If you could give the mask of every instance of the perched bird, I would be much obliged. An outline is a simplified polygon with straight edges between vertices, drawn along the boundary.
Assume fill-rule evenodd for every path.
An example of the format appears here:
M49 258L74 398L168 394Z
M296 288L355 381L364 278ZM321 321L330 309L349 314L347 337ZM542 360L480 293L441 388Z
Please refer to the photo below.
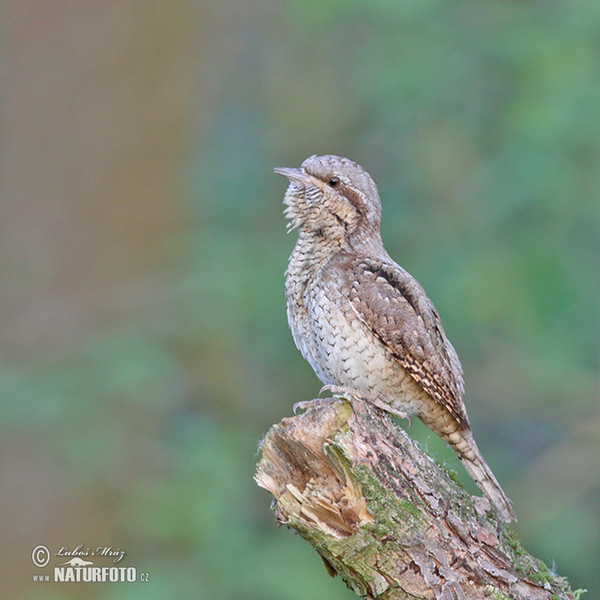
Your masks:
M442 327L438 313L418 282L390 258L383 245L380 232L381 204L375 182L361 166L345 158L330 156L309 156L298 168L276 168L275 172L290 180L284 199L289 230L299 229L298 241L289 259L285 286L288 320L296 345L322 382L334 393L352 393L369 401L389 413L403 417L417 416L452 447L477 485L490 500L501 518L507 522L516 519L512 506L481 454L474 440L463 401L464 387L461 364Z

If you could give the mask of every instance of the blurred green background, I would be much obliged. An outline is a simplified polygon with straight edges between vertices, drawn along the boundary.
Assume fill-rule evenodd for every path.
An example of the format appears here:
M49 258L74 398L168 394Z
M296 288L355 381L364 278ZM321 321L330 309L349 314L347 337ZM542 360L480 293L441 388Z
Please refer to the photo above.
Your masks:
M295 238L286 235L281 203L287 182L271 173L274 166L297 166L309 154L336 153L358 161L377 179L383 203L383 237L390 254L425 285L465 366L468 410L479 445L514 504L520 521L514 527L527 549L591 594L600 587L600 412L598 370L600 185L600 4L596 0L498 1L384 0L372 3L335 0L256 1L112 0L84 3L23 1L2 3L0 63L0 270L0 456L1 582L7 598L198 598L214 600L353 598L339 580L330 580L316 554L302 539L274 525L268 494L252 483L258 441L270 425L291 414L292 403L314 397L320 384L293 345L284 314L283 275ZM148 584L33 584L31 550L40 543L52 548L110 546L127 551L122 564L150 573ZM475 493L451 451L415 423L409 433L440 460L452 465Z

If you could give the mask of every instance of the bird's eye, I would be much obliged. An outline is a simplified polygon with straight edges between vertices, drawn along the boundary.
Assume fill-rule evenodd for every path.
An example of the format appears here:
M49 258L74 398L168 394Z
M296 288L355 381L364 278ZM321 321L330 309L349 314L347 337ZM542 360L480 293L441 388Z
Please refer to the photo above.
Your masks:
M331 188L333 188L337 187L340 183L340 179L337 177L333 177L329 179L328 184Z

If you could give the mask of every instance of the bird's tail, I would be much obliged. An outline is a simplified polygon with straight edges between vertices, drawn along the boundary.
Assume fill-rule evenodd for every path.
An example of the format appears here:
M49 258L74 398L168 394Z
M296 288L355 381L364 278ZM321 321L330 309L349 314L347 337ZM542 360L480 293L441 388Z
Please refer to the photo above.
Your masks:
M510 501L502 489L478 448L468 425L465 427L460 425L449 412L437 405L436 412L420 414L422 420L451 446L463 464L466 470L479 488L491 502L499 515L505 522L516 521L516 517Z
M468 423L459 424L452 414L444 408L440 403L425 403L426 410L422 409L419 415L420 419L452 447L468 473L479 488L491 502L499 515L505 522L516 521L516 516L509 500L484 459L475 442Z
M510 501L502 489L500 485L478 449L470 432L464 432L465 436L466 447L464 452L461 444L456 444L455 449L464 467L481 491L489 498L499 515L505 522L516 521L516 517Z

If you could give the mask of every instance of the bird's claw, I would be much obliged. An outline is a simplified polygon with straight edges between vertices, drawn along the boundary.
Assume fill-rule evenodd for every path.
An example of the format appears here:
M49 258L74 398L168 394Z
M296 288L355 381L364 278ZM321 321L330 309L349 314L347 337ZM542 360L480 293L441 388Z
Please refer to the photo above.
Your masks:
M312 403L312 401L300 401L293 404L293 414L296 415L298 411L299 410L304 410L308 408L308 405Z
M347 397L348 395L353 396L360 398L364 396L360 391L353 388L342 386L333 385L329 384L322 387L319 391L320 396L324 391L329 391L334 396L342 396Z
M306 410L309 408L314 408L322 406L329 403L337 398L329 398L322 398L305 401L301 401L294 403L293 408L292 406L294 415L296 415L298 410Z

